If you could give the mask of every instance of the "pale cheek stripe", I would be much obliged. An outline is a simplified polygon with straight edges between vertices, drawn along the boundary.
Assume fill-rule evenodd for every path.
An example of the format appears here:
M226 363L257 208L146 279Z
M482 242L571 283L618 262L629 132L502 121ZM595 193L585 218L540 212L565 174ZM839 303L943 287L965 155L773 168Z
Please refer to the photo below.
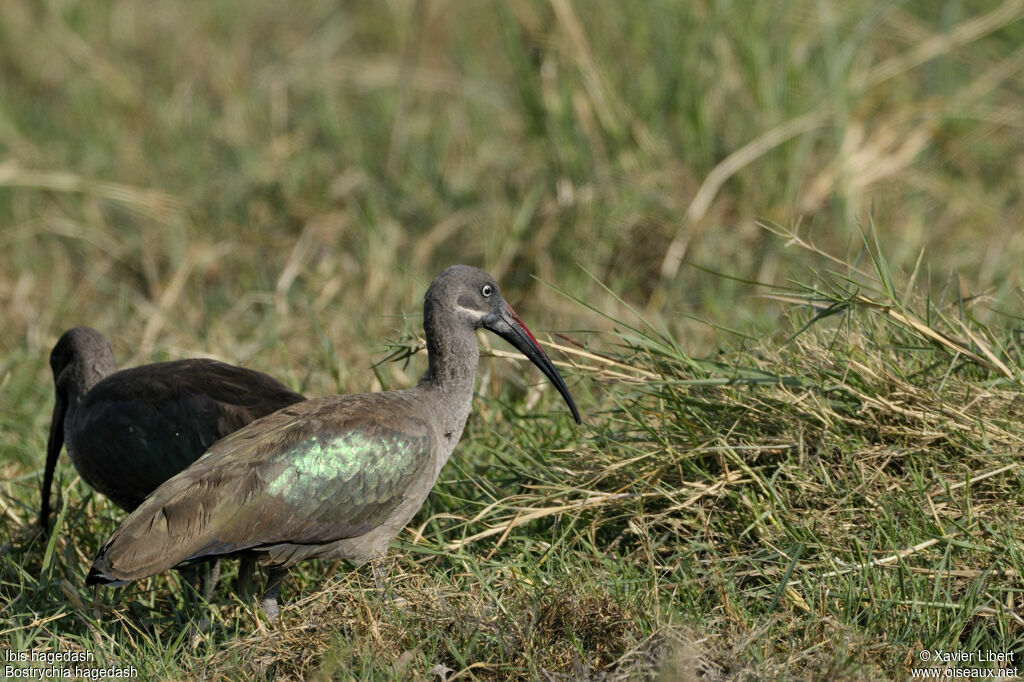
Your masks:
M459 305L460 306L455 306L457 310L470 314L474 318L478 320L483 317L487 312L475 309L474 309Z

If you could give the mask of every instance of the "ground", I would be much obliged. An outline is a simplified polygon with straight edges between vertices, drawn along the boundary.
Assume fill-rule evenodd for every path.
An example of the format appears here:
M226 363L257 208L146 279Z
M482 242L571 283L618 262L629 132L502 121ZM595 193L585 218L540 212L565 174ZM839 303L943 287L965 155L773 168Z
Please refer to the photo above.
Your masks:
M0 642L12 666L22 654L89 654L91 669L131 667L150 679L896 679L996 668L1009 677L1022 653L1021 323L1024 204L1024 1L582 3L578 0L378 3L170 3L7 0L0 6ZM485 337L474 410L462 442L421 512L390 550L384 590L367 567L308 561L285 583L281 624L268 626L230 587L233 565L209 603L195 599L176 573L121 589L86 589L83 581L95 551L123 515L61 463L55 532L46 539L34 525L53 396L47 353L63 330L85 323L107 334L123 367L182 357L212 357L266 371L310 396L412 386L425 366L419 308L427 282L456 261L484 267L560 366L585 418L578 428L542 377L501 342Z

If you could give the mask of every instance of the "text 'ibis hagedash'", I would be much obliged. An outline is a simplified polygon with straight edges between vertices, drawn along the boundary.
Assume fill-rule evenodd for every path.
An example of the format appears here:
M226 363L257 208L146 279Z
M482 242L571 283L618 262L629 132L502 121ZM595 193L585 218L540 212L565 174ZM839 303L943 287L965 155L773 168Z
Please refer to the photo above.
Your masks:
M384 555L391 541L418 511L459 440L471 408L479 351L474 330L483 327L503 337L533 362L557 388L579 424L579 413L564 381L529 330L502 297L495 281L487 273L469 266L450 266L431 283L424 300L424 325L429 367L415 388L371 394L326 397L298 403L252 423L215 444L200 460L161 486L130 515L99 550L86 582L122 584L196 561L240 553L254 553L270 570L262 605L269 618L276 618L278 589L288 566L307 558L345 559L360 563Z

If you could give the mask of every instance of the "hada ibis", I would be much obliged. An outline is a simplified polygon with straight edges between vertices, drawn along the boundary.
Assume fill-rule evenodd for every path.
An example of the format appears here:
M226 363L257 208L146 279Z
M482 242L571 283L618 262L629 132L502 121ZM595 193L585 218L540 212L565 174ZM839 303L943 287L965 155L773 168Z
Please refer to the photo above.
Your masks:
M121 585L193 562L235 554L255 554L269 571L261 606L270 620L277 618L279 585L289 566L306 558L346 559L358 564L381 556L422 505L459 440L471 409L479 353L475 330L482 327L506 339L536 365L556 387L579 424L580 415L564 381L529 330L503 298L493 277L478 269L457 264L442 272L430 285L424 299L424 325L429 367L415 388L377 393L326 397L298 403L257 420L216 443L190 467L162 485L131 514L99 549L86 583Z
M157 487L190 465L219 439L258 418L306 399L264 373L205 359L171 361L116 371L116 361L109 341L94 329L78 326L65 332L51 351L50 362L55 384L55 402L48 444L39 518L40 527L47 529L50 512L50 496L55 466L63 445L82 480L127 511L135 509Z

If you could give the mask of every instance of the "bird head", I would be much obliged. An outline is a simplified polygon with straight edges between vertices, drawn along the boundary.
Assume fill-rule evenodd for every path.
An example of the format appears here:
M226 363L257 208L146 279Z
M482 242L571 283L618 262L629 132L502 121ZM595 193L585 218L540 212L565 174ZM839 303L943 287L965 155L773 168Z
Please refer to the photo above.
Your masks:
M568 405L576 422L581 423L579 412L561 376L536 339L514 310L503 298L497 283L488 273L470 266L458 265L447 268L434 280L427 292L427 300L445 303L455 318L475 329L484 328L503 338L525 355L552 383ZM431 306L425 308L430 315Z

